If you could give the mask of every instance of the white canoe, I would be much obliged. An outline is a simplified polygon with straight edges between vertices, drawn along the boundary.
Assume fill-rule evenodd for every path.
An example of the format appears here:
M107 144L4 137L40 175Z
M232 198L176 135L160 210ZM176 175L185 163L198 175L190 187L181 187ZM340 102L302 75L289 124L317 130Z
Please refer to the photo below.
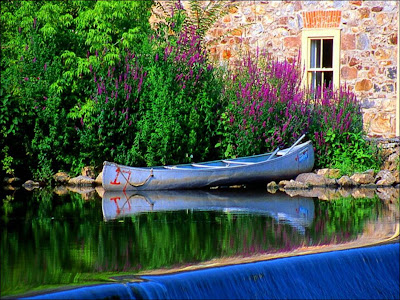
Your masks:
M310 141L297 145L295 144L290 148L253 156L199 163L149 167L133 167L105 161L103 166L102 183L104 191L153 190L195 189L216 186L229 186L234 185L267 183L273 180L291 179L302 173L312 171L314 164L314 150Z

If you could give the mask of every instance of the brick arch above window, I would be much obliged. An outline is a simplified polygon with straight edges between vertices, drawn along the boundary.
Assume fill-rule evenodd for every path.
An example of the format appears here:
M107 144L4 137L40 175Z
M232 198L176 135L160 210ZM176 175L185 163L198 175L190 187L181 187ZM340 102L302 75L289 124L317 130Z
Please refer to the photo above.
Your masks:
M339 28L341 20L341 11L337 10L333 11L316 11L302 12L303 21L304 25L304 28L313 28L311 29L320 28Z

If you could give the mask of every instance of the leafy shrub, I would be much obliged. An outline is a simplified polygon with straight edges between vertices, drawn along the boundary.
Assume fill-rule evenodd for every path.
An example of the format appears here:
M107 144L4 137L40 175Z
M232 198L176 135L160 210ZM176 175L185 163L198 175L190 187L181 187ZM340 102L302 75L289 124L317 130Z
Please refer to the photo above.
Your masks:
M221 119L220 123L221 143L217 144L221 149L221 153L225 156L243 156L270 151L278 147L283 147L292 143L300 136L308 130L310 107L309 103L304 100L303 93L300 86L301 80L301 73L296 60L291 63L284 61L272 60L265 52L253 58L249 55L242 61L237 70L228 77L224 97L226 105L226 110Z
M75 121L73 109L86 102L93 90L91 81L89 65L97 61L95 53L98 48L108 46L107 60L111 61L119 56L120 48L133 47L141 40L141 35L148 35L150 28L148 20L153 1L75 1L69 2L33 1L9 2L2 3L2 21L1 94L2 102L0 118L0 145L7 145L9 150L1 152L0 157L4 171L9 173L14 170L18 174L24 174L39 179L49 179L54 171L62 169L78 172L88 159L80 155ZM94 53L87 57L88 50Z
M367 143L363 137L364 132L360 104L354 93L349 90L346 86L342 86L336 91L329 87L320 88L314 93L309 93L312 95L314 104L312 122L310 128L310 137L314 144L318 160L316 160L316 167L333 167L341 169L343 174L348 174L355 171L364 171L370 168L378 169L380 162L380 156L377 149Z
M55 88L55 82L60 80L62 67L59 55L60 45L64 39L68 40L71 33L58 23L58 17L62 19L69 14L64 4L58 6L51 3L24 2L16 4L6 4L5 13L2 17L7 31L4 37L2 34L2 42L6 50L1 62L3 71L1 92L4 97L1 121L1 142L7 145L9 150L2 162L12 161L16 170L20 171L28 166L34 177L38 179L49 179L56 165L61 168L65 167L69 144L71 130L66 117L66 110L69 104L60 100L65 96L59 88Z
M221 150L221 156L242 156L271 151L277 147L289 147L302 133L307 133L308 139L312 140L316 152L315 168L336 167L341 169L343 174L355 171L362 171L369 168L379 168L380 160L376 149L365 142L360 104L354 94L345 85L334 91L331 87L320 87L315 91L307 91L301 88L301 72L297 59L292 62L272 60L267 54L263 53L252 58L249 54L241 63L237 71L229 75L224 95L226 109L220 118L219 127L220 141L217 145Z
M97 85L97 91L93 98L81 108L81 123L78 129L84 153L96 163L108 159L125 164L144 165L167 164L204 159L211 156L212 144L210 137L215 129L217 121L219 86L212 67L208 62L206 53L201 44L201 40L194 27L184 27L175 41L166 41L158 36L153 36L144 44L141 52L129 52L114 66L109 66L107 72L101 69L107 66L104 55L99 55L100 63L98 70L93 69L93 78ZM108 74L101 77L97 74Z

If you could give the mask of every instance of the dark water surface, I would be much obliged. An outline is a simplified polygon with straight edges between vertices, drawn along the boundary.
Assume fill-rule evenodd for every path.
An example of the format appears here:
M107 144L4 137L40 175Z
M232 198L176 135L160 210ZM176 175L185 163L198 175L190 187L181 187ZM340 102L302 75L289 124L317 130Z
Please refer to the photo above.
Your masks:
M2 203L1 224L1 298L52 289L95 284L106 284L105 289L110 287L109 283L122 285L126 288L126 282L145 281L132 289L129 298L191 298L182 292L196 289L189 284L176 290L177 294L163 294L166 288L164 282L183 282L175 276L186 276L205 279L195 287L218 285L222 291L217 295L230 295L234 298L275 298L281 298L282 294L292 299L301 294L290 294L293 287L286 283L286 294L273 293L262 290L252 296L245 294L244 281L234 274L248 274L239 268L245 268L255 284L273 276L275 281L267 287L276 291L288 279L296 283L295 273L307 268L307 280L297 281L304 286L308 280L315 281L311 274L327 273L331 267L349 259L339 257L329 258L322 264L329 269L318 271L319 263L305 261L309 256L297 256L303 254L338 250L376 244L389 240L398 233L399 220L393 209L393 205L388 205L377 197L356 199L349 197L331 201L323 201L310 197L291 197L284 193L271 194L264 190L228 190L151 192L136 194L113 193L95 194L85 201L79 193L57 194L50 190L38 190L31 192L21 190L1 194ZM399 250L388 248L389 256L381 251L353 255L362 255L361 259L341 264L342 268L362 270L371 277L374 271L364 271L366 259L377 262L377 266L367 265L378 273L378 266L382 266L381 275L393 274L384 267L397 267L388 263ZM268 265L270 275L266 275L265 263L279 257L288 257L272 261L283 263L289 259L296 259L297 269L289 269L288 265L276 267ZM392 283L398 279L398 271L396 276L385 282L396 292L400 288ZM222 287L217 278L226 278L232 275L227 286ZM216 298L211 294L196 294L192 298ZM376 292L384 298L391 297L386 291ZM299 298L314 298L310 291ZM377 296L361 285L358 287L371 295ZM170 275L164 275L175 271L191 271ZM277 273L274 269L286 271L286 275ZM138 294L145 286L149 287L145 293ZM244 264L255 261L264 261L257 264ZM83 291L76 299L83 298ZM103 287L96 286L97 293ZM331 282L336 277L331 273ZM247 288L252 289L251 284L247 283ZM161 279L154 281L154 276ZM236 286L235 290L228 285Z

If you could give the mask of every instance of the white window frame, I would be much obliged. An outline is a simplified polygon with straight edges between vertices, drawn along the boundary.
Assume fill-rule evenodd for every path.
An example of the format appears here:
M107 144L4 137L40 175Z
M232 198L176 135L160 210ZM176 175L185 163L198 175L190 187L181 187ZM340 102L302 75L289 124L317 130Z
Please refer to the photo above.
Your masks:
M333 73L332 83L334 88L338 88L340 84L340 56L341 30L329 28L330 29L303 29L302 34L302 63L304 71L303 82L303 87L309 88L311 84L310 74L314 71L332 71ZM310 68L311 44L311 39L333 39L332 68Z

